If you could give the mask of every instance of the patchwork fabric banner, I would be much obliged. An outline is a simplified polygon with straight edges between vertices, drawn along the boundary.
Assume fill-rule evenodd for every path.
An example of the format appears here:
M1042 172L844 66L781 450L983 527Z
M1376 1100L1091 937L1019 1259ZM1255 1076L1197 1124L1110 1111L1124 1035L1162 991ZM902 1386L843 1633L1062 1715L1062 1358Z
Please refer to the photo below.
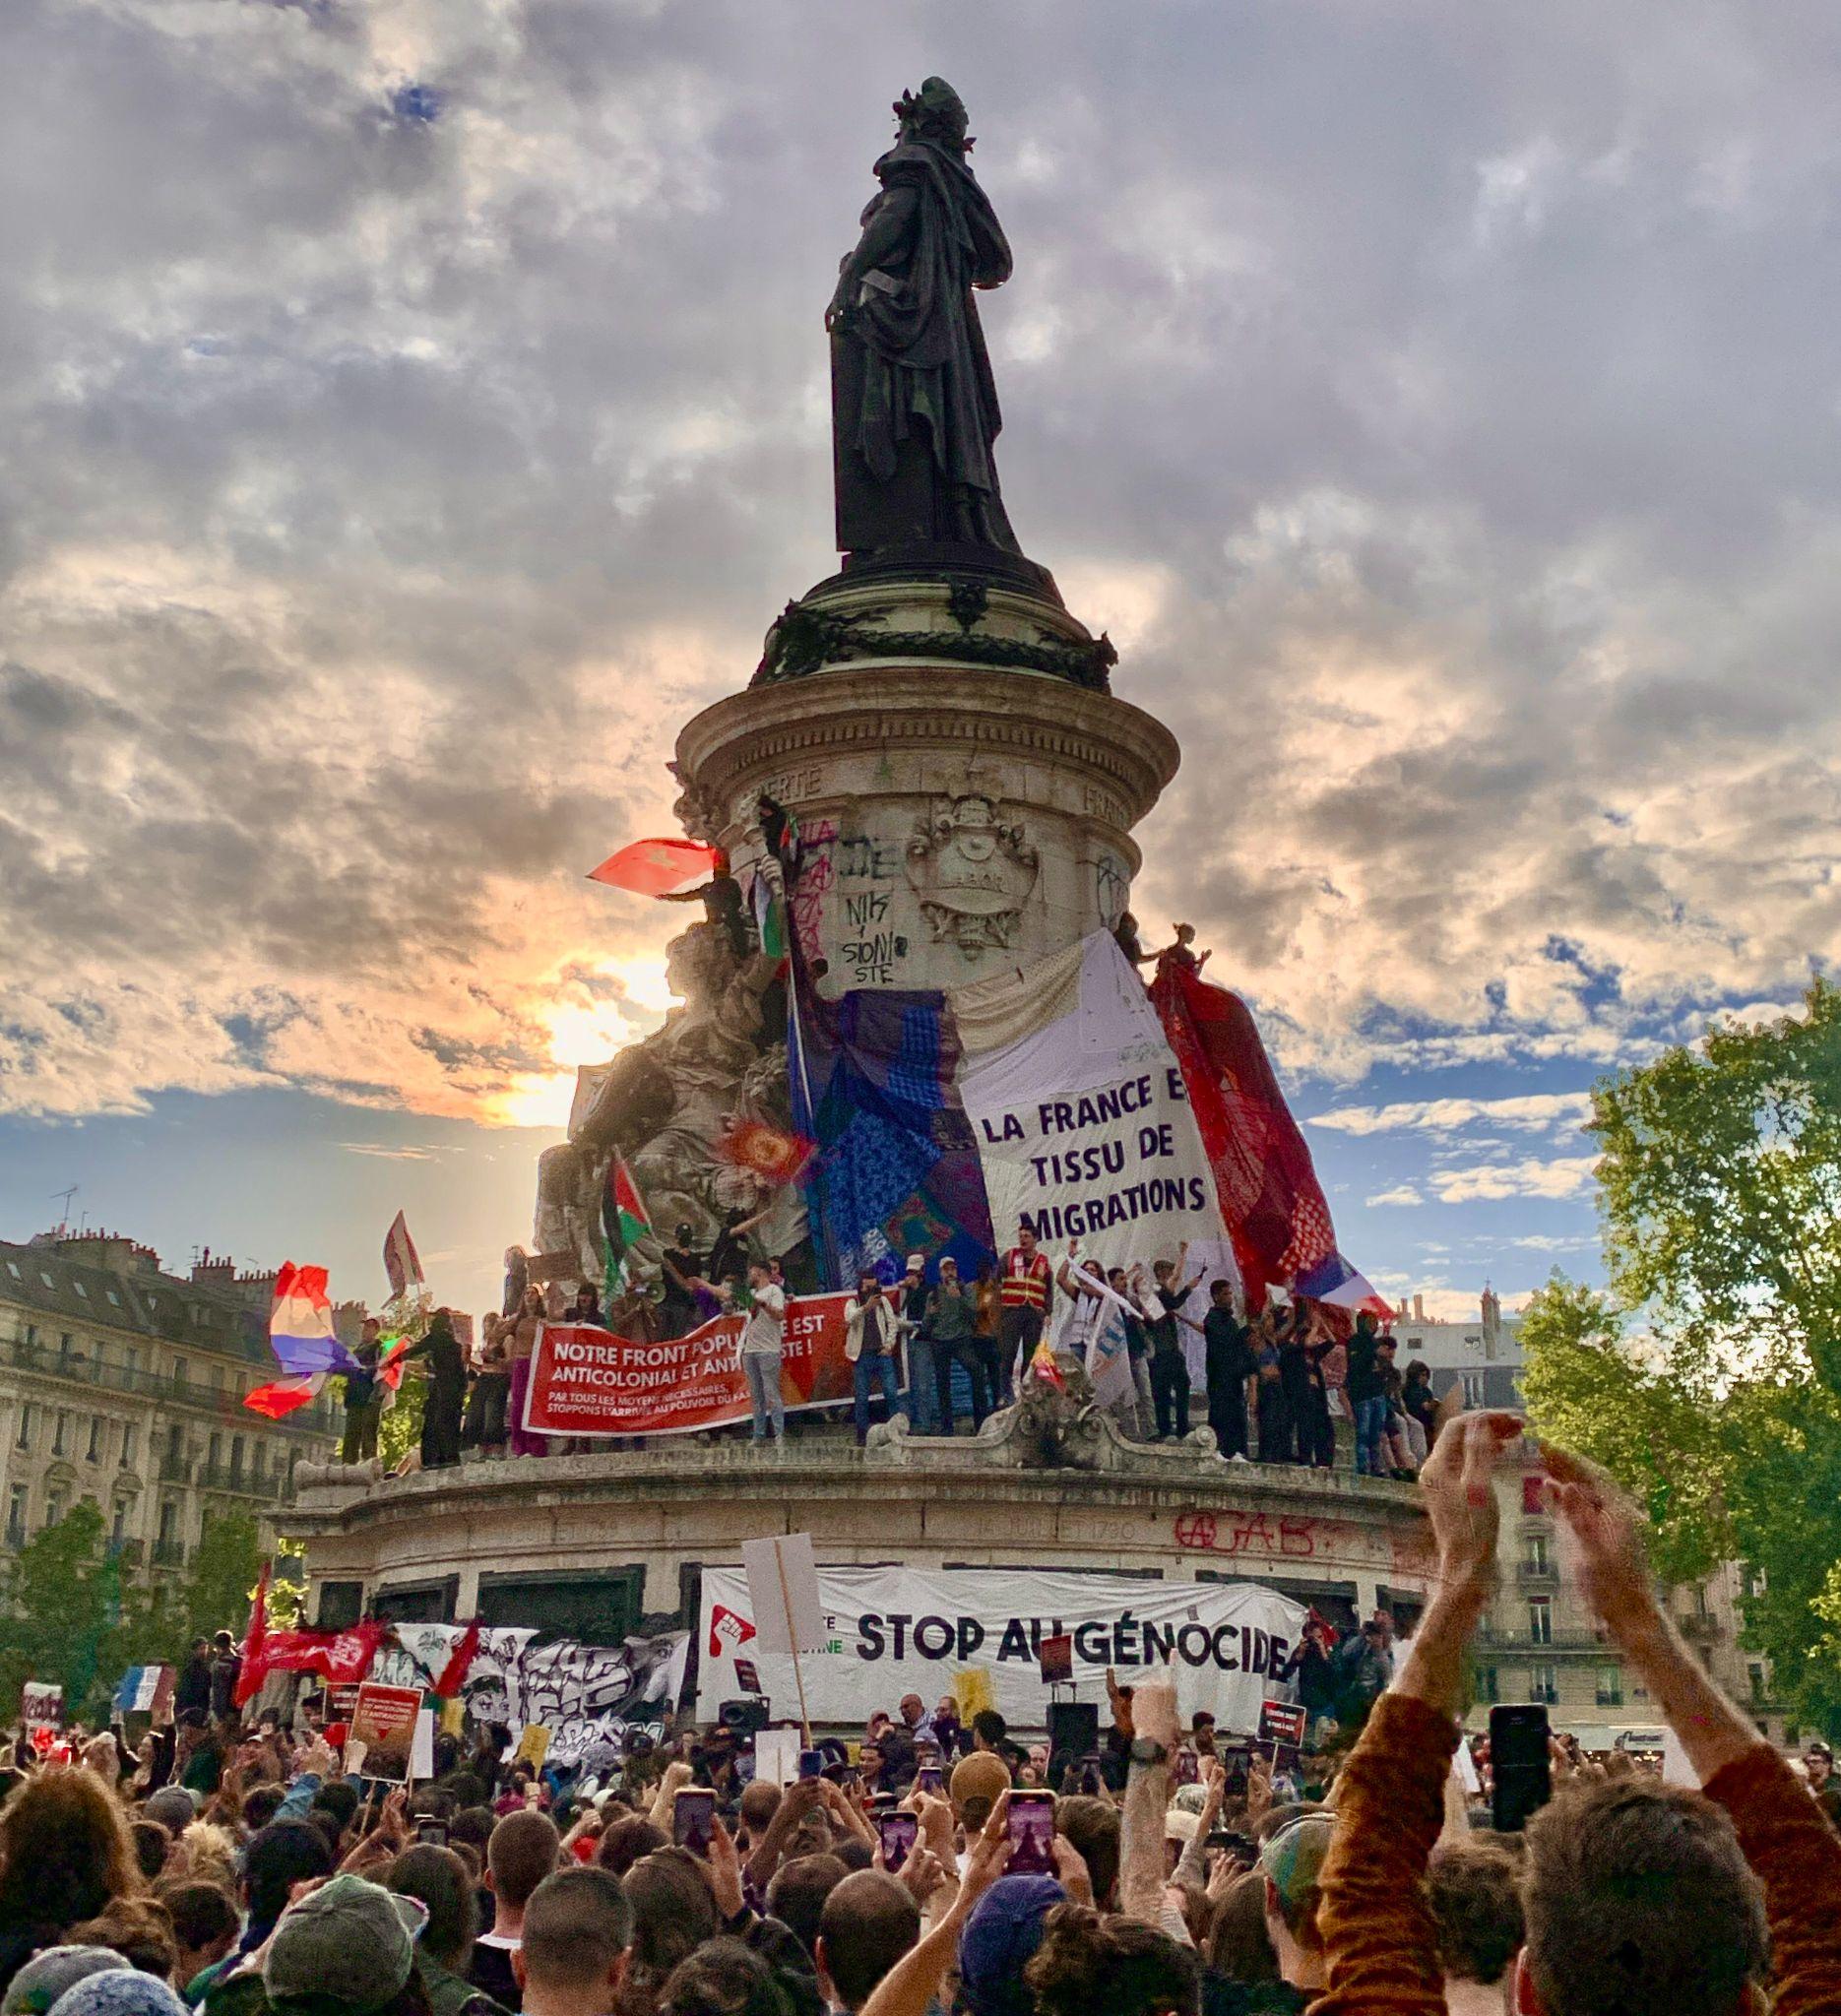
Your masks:
M855 990L827 1002L811 986L803 956L793 947L789 1048L794 1126L817 1146L803 1178L810 1224L826 1280L853 1288L860 1272L899 1273L909 1252L953 1256L967 1281L991 1254L991 1226L978 1151L955 1089L960 1047L943 995L935 991Z
M1215 1254L1224 1231L1207 1160L1179 1070L1140 981L1111 933L1101 931L1082 941L1077 983L1069 985L1064 957L953 993L951 1006L963 1030L1000 1032L1010 1040L964 1062L958 1087L978 1143L993 1224L1006 1245L1024 1218L1047 1246L1078 1245L1080 1259L1111 1268L1174 1257L1183 1240L1191 1245L1191 1269L1203 1253ZM1031 1015L1032 1002L1058 1012Z
M1385 1309L1369 1285L1339 1253L1326 1200L1315 1174L1309 1151L1285 1100L1252 1015L1239 997L1172 963L1160 968L1151 995L1171 1046L1179 1060L1252 1310L1263 1306L1268 1286L1284 1285L1301 1295L1349 1310L1372 1299L1378 1311Z

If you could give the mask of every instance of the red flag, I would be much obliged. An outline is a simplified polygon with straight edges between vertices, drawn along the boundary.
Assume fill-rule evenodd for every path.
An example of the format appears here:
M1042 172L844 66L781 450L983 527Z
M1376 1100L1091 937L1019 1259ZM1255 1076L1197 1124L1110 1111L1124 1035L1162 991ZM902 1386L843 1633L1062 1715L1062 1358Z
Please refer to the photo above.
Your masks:
M266 1675L267 1599L272 1564L265 1559L254 1596L235 1687L233 1691L233 1705L239 1708L258 1691Z
M1066 1391L1066 1381L1046 1339L1036 1345L1025 1375L1048 1384L1061 1391Z
M438 1675L434 1678L430 1691L438 1697L450 1699L460 1694L473 1662L479 1648L481 1627L476 1618L467 1628Z
M243 1403L245 1407L274 1420L280 1420L309 1403L316 1396L317 1382L293 1379L275 1382L255 1389L244 1396Z
M269 1670L313 1672L337 1684L362 1680L387 1630L385 1624L365 1621L341 1632L307 1629L271 1632L266 1636L264 1662Z
M815 1142L799 1134L782 1131L761 1122L739 1121L733 1123L713 1147L716 1158L747 1171L776 1186L796 1180L817 1149Z
M1297 1284L1336 1256L1335 1229L1305 1143L1288 1106L1250 1012L1239 997L1171 961L1160 968L1149 991L1179 1066L1211 1166L1250 1310L1263 1308L1268 1286Z
M652 839L631 843L588 873L590 878L627 891L656 898L689 894L727 872L727 856L718 849L683 839Z

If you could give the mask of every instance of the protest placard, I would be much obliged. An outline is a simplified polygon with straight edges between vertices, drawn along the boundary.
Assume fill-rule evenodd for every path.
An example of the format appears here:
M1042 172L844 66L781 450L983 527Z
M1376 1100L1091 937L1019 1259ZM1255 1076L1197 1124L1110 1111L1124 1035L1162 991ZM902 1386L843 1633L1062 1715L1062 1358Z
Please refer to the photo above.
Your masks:
M1302 1743L1306 1720L1306 1711L1302 1705L1268 1698L1262 1701L1257 1739L1262 1743L1295 1747Z
M56 1730L63 1725L63 1688L60 1684L27 1681L22 1688L22 1718L29 1729Z
M367 1682L360 1684L349 1721L346 1746L347 1773L397 1784L410 1782L413 1735L422 1701L422 1689L385 1686Z
M749 1419L749 1393L736 1349L744 1318L734 1313L704 1324L681 1338L649 1342L624 1338L604 1329L557 1322L540 1325L533 1356L523 1423L528 1432L568 1436L682 1433ZM845 1354L844 1293L793 1298L788 1307L782 1362L782 1397L789 1413L851 1401L854 1371Z

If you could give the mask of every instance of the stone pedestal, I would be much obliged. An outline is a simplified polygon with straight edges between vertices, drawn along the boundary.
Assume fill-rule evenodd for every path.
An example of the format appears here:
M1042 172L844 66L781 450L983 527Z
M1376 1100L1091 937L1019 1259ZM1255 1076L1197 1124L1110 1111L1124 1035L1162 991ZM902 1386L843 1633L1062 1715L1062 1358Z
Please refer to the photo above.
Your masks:
M857 581L841 576L790 608L773 630L755 683L692 719L676 744L685 823L745 870L763 856L756 802L765 793L796 816L804 858L793 914L806 956L825 960L824 992L862 987L953 987L1062 949L1123 914L1140 855L1129 835L1176 772L1178 745L1162 724L1105 690L1111 649L1046 597L958 580Z

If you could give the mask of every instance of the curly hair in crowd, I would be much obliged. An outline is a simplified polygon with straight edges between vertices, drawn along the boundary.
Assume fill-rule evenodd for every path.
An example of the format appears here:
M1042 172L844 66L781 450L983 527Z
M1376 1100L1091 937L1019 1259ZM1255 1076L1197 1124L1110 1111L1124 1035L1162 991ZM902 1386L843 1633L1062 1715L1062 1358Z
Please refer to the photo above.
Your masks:
M62 1942L67 1945L102 1947L122 1955L136 1971L169 1982L180 1956L170 1915L163 1905L146 1896L115 1898L97 1917L69 1927Z
M1039 2016L1092 2016L1101 2009L1109 2016L1201 2016L1201 1976L1196 1954L1154 1926L1122 1918L1106 1919L1090 1907L1067 1903L1055 1907L1046 1919L1042 1945L1026 1969L1026 1979L1036 1994Z
M1520 1862L1497 1844L1469 1838L1435 1848L1428 1864L1427 1895L1436 1926L1439 1961L1447 1978L1492 1984L1500 1982L1523 1942L1524 1921L1520 1893Z

